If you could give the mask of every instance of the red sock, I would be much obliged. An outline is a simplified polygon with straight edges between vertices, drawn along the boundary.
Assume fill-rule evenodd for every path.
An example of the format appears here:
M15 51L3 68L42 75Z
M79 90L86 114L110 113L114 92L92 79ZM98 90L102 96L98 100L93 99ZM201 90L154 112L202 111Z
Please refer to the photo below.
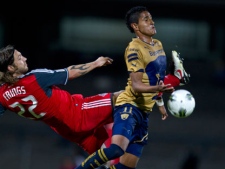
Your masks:
M171 74L169 74L165 76L164 80L164 84L172 84L170 85L174 87L179 86L180 82L180 80L175 76Z
M180 82L180 80L175 76L171 74L169 74L165 76L164 80L164 84L172 84L170 85L174 87L179 86ZM159 92L158 97L162 97L163 93L164 92Z

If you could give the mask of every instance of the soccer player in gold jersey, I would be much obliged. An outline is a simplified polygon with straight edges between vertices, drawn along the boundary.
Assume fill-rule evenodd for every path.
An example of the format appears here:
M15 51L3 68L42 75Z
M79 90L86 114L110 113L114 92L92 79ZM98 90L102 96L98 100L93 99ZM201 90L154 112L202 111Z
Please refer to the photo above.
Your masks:
M141 156L144 147L147 143L148 137L148 129L149 115L156 103L162 116L162 120L166 119L168 115L163 102L162 96L163 92L173 92L175 86L187 84L189 81L189 76L183 68L183 63L176 51L172 51L172 56L174 64L174 70L173 74L166 74L167 61L165 52L161 42L153 37L156 33L156 30L152 16L145 6L136 6L128 11L126 15L126 23L128 28L135 36L126 48L124 57L129 75L128 81L124 91L117 98L114 110L114 123L111 143L110 147L100 149L83 161L81 165L76 168L79 169L91 169L104 166L100 166L108 161L120 157L119 163L110 167L110 169L135 169Z

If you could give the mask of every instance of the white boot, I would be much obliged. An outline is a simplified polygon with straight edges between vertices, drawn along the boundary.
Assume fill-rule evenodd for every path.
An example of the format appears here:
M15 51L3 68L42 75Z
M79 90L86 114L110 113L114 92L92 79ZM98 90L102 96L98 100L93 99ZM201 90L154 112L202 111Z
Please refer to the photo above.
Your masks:
M190 79L189 80L190 74L186 73L186 72L183 66L183 59L179 57L181 56L174 50L172 52L172 59L174 63L174 75L180 79L180 86L184 85L188 83L189 83Z

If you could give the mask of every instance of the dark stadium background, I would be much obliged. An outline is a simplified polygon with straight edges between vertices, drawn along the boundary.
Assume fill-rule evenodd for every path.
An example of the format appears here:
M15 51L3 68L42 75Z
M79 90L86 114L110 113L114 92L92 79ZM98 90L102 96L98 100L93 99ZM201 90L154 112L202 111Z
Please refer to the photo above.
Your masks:
M97 0L93 1L81 0L65 1L30 1L26 2L20 1L9 1L1 2L0 17L0 47L12 44L26 57L30 68L49 68L54 69L66 67L73 64L83 63L95 60L99 55L108 56L114 59L113 65L95 70L89 74L69 82L67 86L61 86L72 93L81 93L86 96L104 92L111 92L123 89L126 84L127 74L123 58L124 49L133 36L127 29L124 22L125 12L132 7L138 5L143 5L149 8L155 22L157 33L155 37L161 40L169 60L173 49L178 51L184 59L184 64L187 72L191 73L191 81L189 85L178 87L189 90L196 99L196 109L190 117L183 119L174 118L171 114L166 121L162 121L160 115L155 109L150 116L149 143L145 148L141 159L137 168L142 169L187 169L225 169L225 137L224 130L225 104L224 99L225 87L225 0L219 0L110 0ZM44 124L19 117L8 111L0 119L0 169L59 169L63 159L68 156L76 157L77 147L57 135ZM169 97L165 93L164 100ZM83 156L87 154L81 152Z

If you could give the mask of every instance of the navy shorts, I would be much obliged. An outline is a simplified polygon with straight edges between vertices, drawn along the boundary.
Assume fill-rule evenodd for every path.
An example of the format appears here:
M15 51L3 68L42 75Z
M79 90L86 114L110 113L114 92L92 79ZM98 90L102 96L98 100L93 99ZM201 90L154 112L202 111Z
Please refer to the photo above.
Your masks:
M139 157L141 157L140 156L142 152L143 146L147 144L148 136L148 129L149 117L148 119L149 114L144 112L140 110L136 107L130 104L123 104L125 105L115 107L114 112L114 118L113 135L122 135L124 136L130 140L130 144L129 144L127 149L126 152L133 154Z

